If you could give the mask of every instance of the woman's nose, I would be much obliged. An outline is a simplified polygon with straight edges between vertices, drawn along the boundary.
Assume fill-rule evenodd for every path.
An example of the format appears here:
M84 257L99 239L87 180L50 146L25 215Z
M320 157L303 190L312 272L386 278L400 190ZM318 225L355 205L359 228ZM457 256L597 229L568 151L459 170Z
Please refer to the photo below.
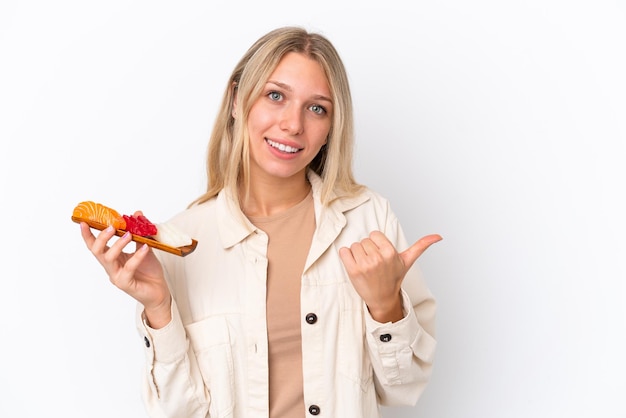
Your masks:
M292 135L297 135L302 133L303 127L303 115L297 107L293 106L289 106L282 111L280 122L280 128L284 131Z

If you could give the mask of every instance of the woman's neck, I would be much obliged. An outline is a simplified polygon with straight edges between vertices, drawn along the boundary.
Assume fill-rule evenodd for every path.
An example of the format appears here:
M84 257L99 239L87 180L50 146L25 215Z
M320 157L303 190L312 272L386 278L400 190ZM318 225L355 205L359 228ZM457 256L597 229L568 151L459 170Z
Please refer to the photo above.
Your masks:
M242 209L247 216L260 217L271 216L282 212L294 206L302 201L308 194L311 188L305 173L300 175L285 179L252 177L250 183L249 194L246 199L244 187L242 188L240 197Z

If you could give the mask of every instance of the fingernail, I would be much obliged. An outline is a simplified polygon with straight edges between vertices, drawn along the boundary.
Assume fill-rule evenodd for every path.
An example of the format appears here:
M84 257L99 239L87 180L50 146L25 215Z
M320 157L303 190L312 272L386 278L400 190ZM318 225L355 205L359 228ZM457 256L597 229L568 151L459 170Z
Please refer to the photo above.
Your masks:
M130 236L130 232L126 231L122 237L123 238L125 239L126 238Z
M106 233L107 232L109 233L114 231L114 230L113 226L109 225L106 229Z

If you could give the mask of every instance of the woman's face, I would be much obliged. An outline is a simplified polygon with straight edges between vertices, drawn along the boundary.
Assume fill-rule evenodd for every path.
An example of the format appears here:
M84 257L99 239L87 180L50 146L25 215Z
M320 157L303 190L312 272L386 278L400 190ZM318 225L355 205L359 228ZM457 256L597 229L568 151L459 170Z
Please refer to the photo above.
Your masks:
M250 138L250 157L251 181L261 178L289 179L295 176L304 176L306 167L318 153L327 140L331 125L333 105L327 79L320 64L302 54L293 52L285 55L269 78L260 97L256 100L251 108L247 122Z

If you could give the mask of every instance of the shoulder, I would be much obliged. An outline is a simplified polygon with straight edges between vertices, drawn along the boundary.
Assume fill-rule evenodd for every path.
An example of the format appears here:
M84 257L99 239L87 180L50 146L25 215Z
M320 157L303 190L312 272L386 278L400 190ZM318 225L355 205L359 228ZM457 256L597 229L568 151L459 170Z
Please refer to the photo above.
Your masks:
M368 200L371 204L385 208L389 208L390 204L389 200L384 196L378 192L369 188L366 186L364 186L360 194L367 196Z
M361 211L377 213L391 213L391 206L388 199L377 191L373 190L366 186L363 186L357 194L340 196L330 204L343 212L358 210Z
M216 198L212 198L205 202L198 204L196 204L180 212L172 217L168 222L180 228L188 233L190 233L197 229L201 225L205 225L211 220L215 219L215 213L217 209Z

